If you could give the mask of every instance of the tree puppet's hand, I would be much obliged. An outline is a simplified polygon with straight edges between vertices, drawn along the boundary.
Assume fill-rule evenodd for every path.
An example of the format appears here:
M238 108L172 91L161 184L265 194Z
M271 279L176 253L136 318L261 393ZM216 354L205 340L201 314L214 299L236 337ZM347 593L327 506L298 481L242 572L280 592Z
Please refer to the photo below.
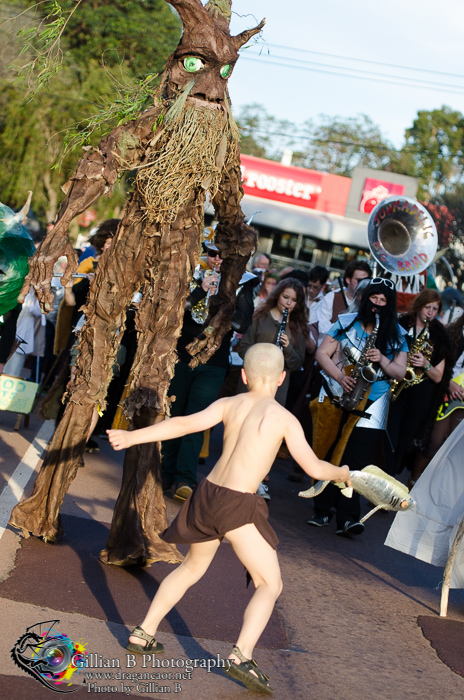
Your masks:
M36 293L42 312L47 313L51 310L54 296L51 290L51 283L53 276L53 271L56 261L62 256L66 256L68 261L66 269L61 281L64 287L71 280L72 274L76 271L78 264L78 258L76 253L71 244L67 239L57 243L56 239L52 236L45 239L39 247L30 262L30 271L26 277L17 301L22 304L31 286Z

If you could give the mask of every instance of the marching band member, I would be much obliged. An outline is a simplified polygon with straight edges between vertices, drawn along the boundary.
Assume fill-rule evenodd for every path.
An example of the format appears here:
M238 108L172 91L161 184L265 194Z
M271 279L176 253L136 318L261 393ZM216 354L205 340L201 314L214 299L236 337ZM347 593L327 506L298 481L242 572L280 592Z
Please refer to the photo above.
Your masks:
M317 353L316 358L326 378L320 397L310 402L313 419L313 448L318 458L330 461L334 464L347 463L352 470L361 469L369 464L385 427L388 404L389 378L401 380L405 375L407 345L397 321L396 310L396 292L392 280L374 277L362 292L358 314L343 314L327 333ZM332 507L336 508L337 534L347 536L361 534L365 527L360 521L360 496L354 492L352 499L346 498L337 487L330 485L314 500L315 515L308 520L308 524L319 527L328 525L332 517ZM351 401L360 385L358 380L346 374L344 368L348 358L349 364L370 367L370 392L368 396L361 395L358 403L352 406ZM329 400L329 392L334 394L334 404Z
M442 382L448 353L449 339L445 328L436 318L441 310L441 298L439 293L432 289L425 289L416 296L409 312L400 316L399 322L406 331L409 349L408 360L408 368L405 379L392 387L392 397L387 426L388 438L385 442L386 472L392 475L402 472L404 455L415 439L423 437L425 427L430 418L434 418L439 404L437 392L444 389Z
M193 368L189 367L191 357L186 348L202 331L208 312L208 301L211 295L216 294L220 281L220 271L222 260L208 228L209 236L203 244L205 255L196 270L191 285L191 291L186 303L182 330L177 345L178 360L169 390L169 396L176 396L171 406L171 416L188 415L203 410L216 400L225 378L229 363L229 349L232 332L227 333L218 349L206 363ZM175 486L174 498L183 501L189 496L196 485L197 466L203 441L203 433L196 433L164 442L162 446L162 476L163 490L168 492ZM235 331L242 333L246 331L251 322L253 311L253 288L258 281L255 275L246 272L241 279L237 293L236 309L232 318L232 326Z
M252 324L241 340L238 351L243 359L248 348L257 343L275 343L286 309L288 317L284 332L280 334L280 344L282 348L284 357L286 376L284 381L278 389L275 397L278 403L285 406L291 372L297 370L302 367L308 334L308 329L304 290L302 284L294 278L288 278L278 283L262 304L258 307L253 316ZM244 390L244 386L238 386Z
M460 315L455 322L446 327L454 364L451 378L447 386L446 394L433 424L429 442L423 451L416 456L411 476L411 481L416 481L420 476L443 444L464 418L464 315Z

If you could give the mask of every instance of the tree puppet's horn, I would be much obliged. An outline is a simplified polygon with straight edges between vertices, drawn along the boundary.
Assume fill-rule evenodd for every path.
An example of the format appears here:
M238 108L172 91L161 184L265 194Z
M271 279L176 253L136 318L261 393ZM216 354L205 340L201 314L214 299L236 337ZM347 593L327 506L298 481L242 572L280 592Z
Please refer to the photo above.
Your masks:
M25 204L19 212L15 215L14 219L17 221L22 222L26 218L29 211L33 192L29 190L27 200Z
M205 9L214 19L219 28L229 32L229 27L231 15L231 0L209 0L205 6Z
M246 30L236 36L232 37L235 47L237 51L245 44L255 35L259 33L263 28L265 24L266 19L263 19L258 26L252 29Z
M204 8L200 0L166 0L166 2L176 9L181 18L183 25L187 27L190 26L194 26L198 21L199 13L203 12Z

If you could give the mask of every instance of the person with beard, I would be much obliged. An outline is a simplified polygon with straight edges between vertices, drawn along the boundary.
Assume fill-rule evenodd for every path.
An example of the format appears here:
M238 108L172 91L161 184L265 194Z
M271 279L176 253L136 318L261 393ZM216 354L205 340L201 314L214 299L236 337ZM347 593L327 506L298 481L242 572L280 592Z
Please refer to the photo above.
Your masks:
M329 330L318 351L316 357L323 373L323 386L319 397L310 404L313 417L313 448L317 456L335 464L347 463L352 471L361 469L370 463L385 428L390 389L389 379L403 380L406 370L407 344L403 336L405 332L397 323L396 306L396 294L393 281L374 277L362 292L358 314L343 314ZM337 487L330 485L314 501L314 516L308 520L308 524L319 527L328 525L332 517L332 508L336 509L337 534L348 536L362 533L365 527L360 521L360 495L354 492L352 498L346 498ZM356 380L345 372L345 365L357 363L363 356L366 362L371 365L376 374L368 395L363 397L352 411L342 408L337 398L351 394L356 385ZM375 343L370 347L374 330L376 334Z
M399 317L400 325L407 331L407 339L409 348L407 381L392 387L392 399L388 418L387 429L388 438L385 442L386 471L392 475L399 474L403 470L404 457L416 438L423 441L424 435L428 434L427 426L435 416L449 382L452 366L450 355L450 340L446 329L436 318L442 308L441 296L435 289L425 289L416 296L409 311ZM412 488L418 475L413 474L408 485Z

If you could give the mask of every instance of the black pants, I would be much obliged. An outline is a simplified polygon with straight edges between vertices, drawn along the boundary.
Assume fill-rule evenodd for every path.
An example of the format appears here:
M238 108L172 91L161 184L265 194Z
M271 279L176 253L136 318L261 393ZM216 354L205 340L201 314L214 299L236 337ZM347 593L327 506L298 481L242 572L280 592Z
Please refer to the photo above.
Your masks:
M314 498L315 516L331 516L331 508L336 508L336 521L338 526L343 526L346 520L352 520L359 521L361 516L360 507L360 495L354 491L352 498L348 498L342 494L340 489L330 483L321 494ZM359 428L355 427L350 436L341 461L341 466L348 464L350 470L359 470L370 464L378 443L384 431L368 428Z
M405 387L396 400L390 403L387 427L389 439L385 441L386 472L393 476L400 474L403 469L403 459L408 448L412 445L414 438L418 436L419 428L422 422L430 413L434 405L433 399L434 383L427 379L411 387Z

